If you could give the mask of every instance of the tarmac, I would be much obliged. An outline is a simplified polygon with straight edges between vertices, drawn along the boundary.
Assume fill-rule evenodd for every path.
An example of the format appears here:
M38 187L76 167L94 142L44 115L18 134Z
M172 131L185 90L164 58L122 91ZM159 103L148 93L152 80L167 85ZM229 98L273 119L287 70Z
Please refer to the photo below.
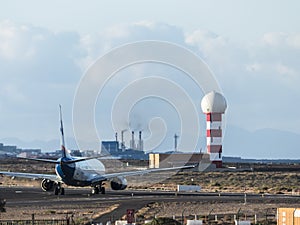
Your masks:
M191 202L204 202L212 204L225 203L233 203L240 204L245 203L245 201L258 204L265 204L272 203L281 204L285 203L294 204L300 204L300 196L284 195L273 195L247 194L246 199L244 193L203 193L199 192L193 193L181 193L166 191L157 191L133 190L115 191L107 190L106 194L92 195L90 193L90 189L86 188L66 188L66 194L62 196L56 196L51 192L43 192L40 188L32 187L8 187L2 186L0 189L0 198L5 199L6 203L5 207L9 210L19 209L23 207L34 206L43 209L47 209L50 205L52 210L56 208L59 209L70 207L70 205L78 206L79 205L88 205L97 207L100 204L111 205L118 204L118 207L111 211L93 219L94 224L102 222L104 224L108 221L113 221L121 219L126 213L126 209L133 209L136 211L149 204L156 202L176 202L180 203Z

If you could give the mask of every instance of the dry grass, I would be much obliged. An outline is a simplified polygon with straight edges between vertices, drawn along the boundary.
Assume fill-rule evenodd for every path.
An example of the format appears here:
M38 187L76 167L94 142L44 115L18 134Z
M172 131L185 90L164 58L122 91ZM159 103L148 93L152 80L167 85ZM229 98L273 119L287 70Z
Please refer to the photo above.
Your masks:
M285 194L299 194L300 181L300 177L297 172L181 172L171 177L166 176L164 181L162 178L164 174L154 174L141 177L137 177L130 180L131 185L130 188L145 188L147 183L152 185L146 188L172 190L176 190L176 185L200 185L202 189L202 192L235 192L258 193Z

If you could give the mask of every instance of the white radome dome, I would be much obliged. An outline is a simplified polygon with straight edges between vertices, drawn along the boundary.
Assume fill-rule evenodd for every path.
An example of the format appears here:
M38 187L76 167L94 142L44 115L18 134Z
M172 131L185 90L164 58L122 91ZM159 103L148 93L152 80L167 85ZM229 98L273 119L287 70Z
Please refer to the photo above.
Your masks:
M217 92L213 91L210 92L204 96L201 102L201 106L203 113L224 113L227 107L227 105L225 97L221 94Z

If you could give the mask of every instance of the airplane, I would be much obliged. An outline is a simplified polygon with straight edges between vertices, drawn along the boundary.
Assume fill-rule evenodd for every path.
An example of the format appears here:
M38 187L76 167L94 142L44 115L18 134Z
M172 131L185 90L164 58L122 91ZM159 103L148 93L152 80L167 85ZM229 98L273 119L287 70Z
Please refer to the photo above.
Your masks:
M123 190L127 188L127 179L124 177L130 176L147 174L147 173L194 168L197 166L195 165L155 169L151 169L132 171L112 173L105 173L105 167L101 161L94 157L73 157L65 147L65 145L61 105L59 105L60 122L61 140L61 151L62 155L58 160L43 159L29 158L17 157L20 158L55 164L55 170L56 174L40 174L30 173L12 172L0 171L0 174L13 177L17 177L35 179L42 179L41 184L42 190L47 192L54 191L54 195L64 195L65 191L63 185L79 187L83 187L88 186L92 187L92 194L105 194L105 190L104 183L108 181L110 184L112 190Z

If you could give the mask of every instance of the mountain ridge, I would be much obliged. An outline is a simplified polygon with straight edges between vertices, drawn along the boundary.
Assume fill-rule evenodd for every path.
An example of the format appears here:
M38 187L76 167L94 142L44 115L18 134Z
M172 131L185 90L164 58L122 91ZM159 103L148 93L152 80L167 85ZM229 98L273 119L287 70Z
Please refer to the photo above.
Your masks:
M223 156L233 156L245 158L266 159L293 159L300 158L298 154L300 143L300 134L295 133L288 131L284 131L268 128L260 129L252 132L236 126L228 125L226 131L224 132L223 147ZM54 139L46 141L40 140L28 141L24 141L17 138L1 138L0 142L6 145L13 145L23 149L42 149L42 151L54 151L60 149L60 139ZM99 149L100 145L100 141L97 143L92 143L83 141L79 141L81 149ZM66 137L66 146L70 149L78 149L77 141L74 138ZM200 137L201 142L205 142L205 138ZM207 143L201 143L204 147Z

